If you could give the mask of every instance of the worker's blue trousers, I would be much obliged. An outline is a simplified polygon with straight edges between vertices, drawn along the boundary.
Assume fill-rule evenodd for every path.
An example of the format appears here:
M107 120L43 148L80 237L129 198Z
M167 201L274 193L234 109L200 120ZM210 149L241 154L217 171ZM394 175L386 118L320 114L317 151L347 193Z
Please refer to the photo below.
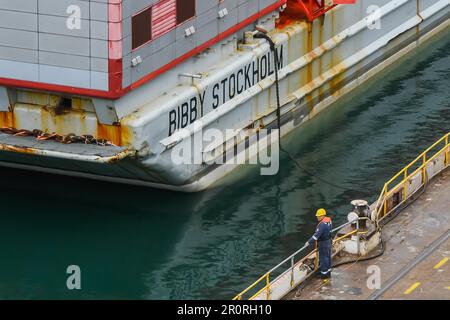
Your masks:
M319 272L323 275L327 275L330 271L331 273L331 259L332 247L332 243L331 238L330 240L320 241L318 242L319 260Z

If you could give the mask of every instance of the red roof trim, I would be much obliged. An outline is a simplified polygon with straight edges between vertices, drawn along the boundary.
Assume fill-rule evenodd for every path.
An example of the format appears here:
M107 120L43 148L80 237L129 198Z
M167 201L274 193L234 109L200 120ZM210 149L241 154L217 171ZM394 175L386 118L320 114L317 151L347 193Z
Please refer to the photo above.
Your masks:
M35 89L43 91L62 93L84 96L89 96L102 98L113 99L113 97L109 91L105 91L92 89L87 89L76 87L44 83L40 82L29 81L21 80L6 78L0 78L0 85L11 87L15 87L31 89Z

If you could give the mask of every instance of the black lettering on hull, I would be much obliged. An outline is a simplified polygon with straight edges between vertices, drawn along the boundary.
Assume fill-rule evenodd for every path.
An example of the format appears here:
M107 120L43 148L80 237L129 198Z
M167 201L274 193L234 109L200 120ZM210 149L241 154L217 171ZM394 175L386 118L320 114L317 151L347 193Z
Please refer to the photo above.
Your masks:
M221 105L241 94L261 81L274 74L275 70L274 55L272 51L268 51L265 55L257 58L241 68L237 71L220 80L212 86L212 90L206 90L193 97L187 101L182 103L169 112L168 116L169 122L169 126L168 135L170 136L176 131L186 127L204 115L204 110L216 109ZM283 68L284 48L282 45L275 50L278 63L277 68L279 70ZM209 106L205 106L206 101L211 101Z

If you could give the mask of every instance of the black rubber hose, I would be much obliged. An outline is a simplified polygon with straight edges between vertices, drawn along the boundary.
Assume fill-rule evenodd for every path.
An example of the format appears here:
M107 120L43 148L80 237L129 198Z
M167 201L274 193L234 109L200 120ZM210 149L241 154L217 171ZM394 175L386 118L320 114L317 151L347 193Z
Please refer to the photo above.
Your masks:
M259 32L254 35L254 38L258 38L265 39L269 44L274 56L275 70L275 77L276 97L277 107L276 111L277 121L278 134L279 146L280 150L285 153L296 166L310 176L324 183L334 187L341 190L348 191L349 189L345 187L336 184L322 178L316 175L305 168L282 146L281 141L281 106L280 97L278 68L279 62L274 41L267 35L261 32Z
M381 251L377 254L373 256L350 260L339 262L332 266L332 268L336 268L336 267L356 262L365 261L377 258L384 254L385 249L385 245L383 240L381 238ZM424 186L419 194L420 195L415 196L407 205L409 205L413 203L424 194L427 188L428 184L428 179L425 179L425 181ZM398 212L397 212L387 219L387 220L383 221L383 225L385 225L393 220L398 216L401 211L402 210L398 210ZM379 236L382 237L382 234ZM381 228L380 231L381 233Z
M380 243L381 245L381 251L375 255L368 257L361 258L357 259L348 260L336 263L337 264L332 265L332 268L335 268L344 265L357 262L366 261L374 259L379 257L384 254L385 250L385 246L383 241L382 239Z

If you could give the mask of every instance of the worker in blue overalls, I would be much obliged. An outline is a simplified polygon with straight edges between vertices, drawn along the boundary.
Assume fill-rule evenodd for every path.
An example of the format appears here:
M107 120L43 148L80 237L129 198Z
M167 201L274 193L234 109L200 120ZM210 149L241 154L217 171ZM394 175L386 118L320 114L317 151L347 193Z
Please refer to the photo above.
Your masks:
M305 246L311 245L317 242L318 249L319 255L319 277L323 279L331 278L331 264L332 244L331 233L332 229L332 225L331 218L326 215L326 209L317 209L316 216L319 222L319 223L313 236L306 242Z

